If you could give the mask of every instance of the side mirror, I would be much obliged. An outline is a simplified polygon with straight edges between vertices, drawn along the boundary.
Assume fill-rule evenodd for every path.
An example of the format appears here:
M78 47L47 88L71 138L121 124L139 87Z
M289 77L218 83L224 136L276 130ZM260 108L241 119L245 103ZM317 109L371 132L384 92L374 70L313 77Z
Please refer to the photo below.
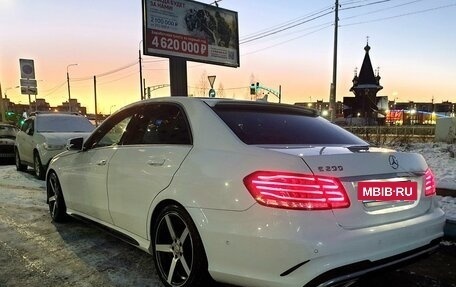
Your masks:
M67 148L68 150L72 150L81 151L83 149L83 145L84 139L81 137L77 138L73 138L68 140L67 144Z

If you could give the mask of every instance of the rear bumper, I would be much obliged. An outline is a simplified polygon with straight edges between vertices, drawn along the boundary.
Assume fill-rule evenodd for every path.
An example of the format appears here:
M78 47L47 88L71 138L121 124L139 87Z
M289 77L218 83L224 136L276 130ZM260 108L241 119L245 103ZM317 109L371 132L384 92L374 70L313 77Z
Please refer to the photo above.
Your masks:
M0 160L3 159L10 159L15 157L14 145L0 145Z
M321 287L334 286L346 282L350 282L368 274L387 269L393 269L410 264L415 261L422 259L432 254L438 249L441 238L439 238L434 240L429 244L425 246L400 254L387 258L376 261L363 261L340 267L324 273L320 275L305 285L305 287Z
M336 282L347 281L371 272L398 264L433 251L438 239L443 236L444 214L441 209L436 208L421 216L411 219L379 226L352 230L343 229L335 223L334 216L330 211L318 211L308 212L273 209L257 205L248 210L240 212L198 209L188 209L202 237L209 263L209 271L215 280L245 286L271 287L286 286L330 286Z

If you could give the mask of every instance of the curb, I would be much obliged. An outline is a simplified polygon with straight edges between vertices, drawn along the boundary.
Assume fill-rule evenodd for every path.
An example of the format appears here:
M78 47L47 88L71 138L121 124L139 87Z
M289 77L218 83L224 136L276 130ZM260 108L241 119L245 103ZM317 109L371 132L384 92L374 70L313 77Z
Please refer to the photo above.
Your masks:
M456 221L454 220L447 219L444 226L444 236L455 239L456 237Z
M436 190L436 194L440 196L449 196L456 197L456 190L440 188L437 188Z
M444 227L444 236L454 239L456 238L456 220L448 219L447 218ZM456 197L456 190L440 188L437 188L436 191L437 195L444 197L448 196L455 197Z

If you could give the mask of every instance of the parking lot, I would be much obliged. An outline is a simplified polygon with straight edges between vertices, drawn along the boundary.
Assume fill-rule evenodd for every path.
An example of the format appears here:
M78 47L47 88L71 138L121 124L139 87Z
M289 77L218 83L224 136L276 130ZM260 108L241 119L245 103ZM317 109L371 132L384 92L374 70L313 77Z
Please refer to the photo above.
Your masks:
M51 221L45 199L45 185L43 181L36 180L31 172L19 174L12 165L0 165L0 286L152 286L162 286L155 272L151 256L95 228L79 221L73 220L65 224L56 224ZM358 286L439 286L443 287L456 286L456 241L445 238L440 250L429 258L399 270L389 272L368 278L358 284Z

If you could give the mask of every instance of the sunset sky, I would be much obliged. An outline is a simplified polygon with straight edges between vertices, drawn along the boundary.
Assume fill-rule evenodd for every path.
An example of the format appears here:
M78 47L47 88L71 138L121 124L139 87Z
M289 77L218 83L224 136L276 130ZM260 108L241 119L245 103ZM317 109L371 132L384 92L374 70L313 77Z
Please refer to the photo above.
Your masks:
M13 102L28 103L28 97L12 87L19 85L19 58L34 59L39 96L54 106L67 100L66 71L69 64L79 64L69 67L72 98L77 98L90 112L94 112L94 96L93 75L97 76L97 89L99 112L108 113L140 99L138 55L142 33L141 1L123 0L64 0L0 0L0 82L3 90ZM367 36L369 36L370 54L374 69L379 68L383 89L379 94L400 101L456 101L456 0L340 0L338 58L337 101L349 95L355 68L361 68ZM217 75L214 88L224 97L250 100L248 87L252 81L274 89L282 86L283 101L289 103L323 100L327 102L332 75L334 18L334 0L285 0L281 1L263 0L224 0L219 2L220 7L239 12L240 68L232 68L193 62L187 62L189 94L197 96L207 95L209 86L207 75ZM143 55L143 74L147 86L169 84L168 59ZM248 43L247 38L293 22L297 26ZM152 92L152 97L169 96L169 87Z

